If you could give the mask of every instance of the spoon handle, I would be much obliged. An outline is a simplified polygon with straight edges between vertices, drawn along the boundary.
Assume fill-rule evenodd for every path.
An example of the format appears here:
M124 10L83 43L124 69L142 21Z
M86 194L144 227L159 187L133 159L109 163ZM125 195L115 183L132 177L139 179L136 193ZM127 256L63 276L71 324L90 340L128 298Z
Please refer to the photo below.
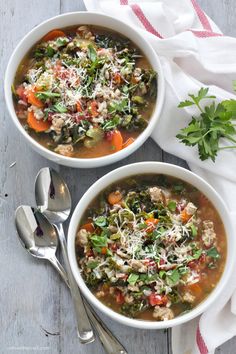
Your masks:
M86 300L84 300L86 309L86 311L97 334L107 354L128 354L124 347L122 345L118 340L110 331L102 321L99 317ZM59 264L61 270L60 274L68 287L69 287L69 285L66 273L64 269L57 259L57 264Z
M79 339L82 344L90 343L94 341L95 339L93 331L87 314L83 302L80 291L72 273L70 266L68 257L66 240L63 228L61 224L57 224L59 225L54 225L57 229L62 250L62 253L68 277L71 295L73 300L74 305L76 314L77 326L77 332Z
M64 281L67 285L69 288L69 282L68 277L64 269L61 264L56 257L50 257L52 258L48 258L48 259L53 266L58 272L60 274Z
M101 320L95 312L87 302L86 301L86 306L87 312L91 321L104 348L107 354L128 354L124 347L122 345L118 340L110 331Z

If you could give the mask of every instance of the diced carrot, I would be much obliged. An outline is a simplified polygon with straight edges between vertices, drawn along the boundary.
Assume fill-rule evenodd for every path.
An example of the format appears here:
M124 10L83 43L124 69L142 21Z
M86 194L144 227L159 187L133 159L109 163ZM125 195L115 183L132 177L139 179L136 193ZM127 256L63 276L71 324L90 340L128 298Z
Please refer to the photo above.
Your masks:
M185 209L181 212L180 216L181 214L181 218L182 222L186 223L191 217L193 215L189 215L186 211Z
M29 103L39 108L43 108L44 106L43 102L35 96L35 93L40 90L35 87L31 87L33 88L30 90L28 90L27 95L28 103Z
M202 290L203 291L201 287L198 283L193 283L195 284L188 285L186 288L190 290L192 294L198 297L202 294Z
M29 111L28 113L27 122L30 128L34 129L37 132L42 132L48 130L50 128L51 124L49 121L39 120L36 119L33 111Z
M125 143L124 142L122 149L123 147L123 149L132 144L135 140L135 139L131 137L127 139Z
M91 233L94 232L95 229L93 224L91 223L87 223L83 225L79 228L82 229L84 229L89 232Z
M82 106L80 102L78 101L76 105L77 107L77 112L82 112Z
M145 223L148 224L156 224L154 225L158 224L159 220L160 219L153 218L149 218L145 220Z
M132 84L136 84L138 81L137 77L133 76L132 75L131 82Z
M99 113L98 114L97 107L97 103L96 101L92 101L89 105L89 112L91 113L92 117L97 117Z
M120 85L121 81L121 77L120 73L116 72L113 77L114 80L117 85Z
M112 136L112 141L111 139L112 147L113 145L115 151L118 151L122 150L123 140L123 138L119 130L115 130Z
M159 222L159 219L151 218L149 218L145 220L145 222L148 226L146 230L147 233L151 233L154 229L155 231L156 226Z
M101 254L106 255L107 253L107 247L102 247L101 250Z
M53 40L59 37L65 37L66 35L63 31L55 29L56 30L53 30L49 32L43 37L42 41L48 41Z
M114 205L114 204L118 204L122 199L123 198L121 192L119 191L114 191L116 192L111 192L108 196L108 200L109 204Z

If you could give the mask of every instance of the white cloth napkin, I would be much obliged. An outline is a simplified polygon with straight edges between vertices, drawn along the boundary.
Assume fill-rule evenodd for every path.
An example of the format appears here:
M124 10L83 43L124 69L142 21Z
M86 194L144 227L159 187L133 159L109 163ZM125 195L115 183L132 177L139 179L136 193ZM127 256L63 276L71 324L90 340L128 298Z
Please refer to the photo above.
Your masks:
M226 202L236 227L236 150L223 150L218 156L215 163L209 160L203 162L199 159L197 149L183 145L175 137L181 128L186 126L193 114L198 112L192 106L184 110L177 108L179 102L186 99L188 93L196 93L200 88L205 86L210 87L210 94L217 96L218 100L235 97L232 90L232 82L236 77L236 39L224 36L216 25L201 9L195 0L83 0L88 10L101 12L113 16L135 27L152 45L160 57L166 82L166 97L161 117L152 137L164 150L186 160L193 171L205 179L219 192ZM217 303L200 317L184 325L172 329L172 345L174 354L200 354L214 353L215 348L236 334L236 275L235 275Z

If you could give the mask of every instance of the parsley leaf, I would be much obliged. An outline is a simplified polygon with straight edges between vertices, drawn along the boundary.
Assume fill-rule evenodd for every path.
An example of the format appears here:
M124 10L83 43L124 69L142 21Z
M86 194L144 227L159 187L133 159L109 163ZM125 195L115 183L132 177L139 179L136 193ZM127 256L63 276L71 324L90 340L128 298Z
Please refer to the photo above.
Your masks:
M90 44L88 46L88 56L91 61L94 62L97 60L97 53L94 47Z
M226 100L222 102L222 104L226 110L228 112L232 112L233 117L235 120L236 116L236 100L230 99L232 100ZM236 90L236 85L235 88Z
M117 103L115 102L111 102L108 108L108 112L110 113L119 112L123 112L129 109L128 102L128 100L127 99L123 99L123 100Z
M193 252L192 259L199 259L202 253L202 250L200 249L195 250Z
M43 92L39 92L35 93L35 96L41 100L43 100L43 101L49 98L49 99L54 98L60 97L60 94L58 93L54 93L49 91L45 91Z
M106 226L107 222L107 220L105 216L100 216L96 218L94 222L97 226L102 227Z
M188 100L181 102L180 103L178 107L181 108L193 105L197 105L197 107L202 99L213 98L217 98L214 96L209 96L207 95L209 90L208 88L201 88L198 92L197 96L196 96L192 94L187 95L193 100Z
M207 255L215 259L219 259L220 257L220 255L216 248L217 247L213 247L211 248L207 251Z
M88 261L87 267L91 269L95 269L98 265L98 261L90 261L89 263Z
M131 273L128 278L127 281L130 285L135 285L135 284L139 278L139 275L132 273Z
M166 271L162 270L160 272L159 270L159 275L161 279L164 279L166 275Z
M176 202L173 200L171 200L169 201L167 206L170 211L174 212L176 209Z
M105 124L103 126L103 130L107 130L106 131L115 129L119 124L120 122L120 117L117 115L115 115L113 119L109 120L107 120Z
M180 132L176 137L187 146L198 146L199 158L203 161L210 158L214 163L219 150L236 148L236 141L233 137L236 133L235 126L232 121L236 118L236 100L225 100L218 104L214 101L209 105L203 108L200 105L201 100L208 98L213 100L216 96L207 96L209 88L201 88L198 92L197 96L189 94L190 99L180 103L178 107L183 108L192 105L196 105L200 112L199 117L193 117L188 126L180 130ZM222 147L220 145L220 138L224 138L234 143L233 145Z
M90 239L92 243L93 247L97 248L98 247L107 247L107 238L106 236L92 235L90 238Z
M69 41L69 39L65 37L61 38L63 37L59 37L58 39L57 37L56 44L58 47L65 46Z
M45 51L45 55L48 57L53 57L53 56L55 53L55 51L52 47L48 46Z
M60 102L58 104L57 102L54 106L54 108L57 112L62 113L66 113L67 111L67 110L66 106L62 105L64 104Z
M195 225L193 224L190 225L192 235L193 237L197 236L197 233L198 231Z
M179 269L175 269L172 271L168 271L167 274L167 283L171 286L172 286L178 283L180 279L180 274L178 270Z

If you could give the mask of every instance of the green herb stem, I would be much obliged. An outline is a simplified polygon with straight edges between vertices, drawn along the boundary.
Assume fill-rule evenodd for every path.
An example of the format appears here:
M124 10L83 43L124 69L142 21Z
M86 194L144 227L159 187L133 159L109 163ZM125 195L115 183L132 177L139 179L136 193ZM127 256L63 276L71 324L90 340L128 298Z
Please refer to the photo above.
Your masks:
M219 150L233 149L236 148L236 145L231 145L233 146L219 147L218 151Z

